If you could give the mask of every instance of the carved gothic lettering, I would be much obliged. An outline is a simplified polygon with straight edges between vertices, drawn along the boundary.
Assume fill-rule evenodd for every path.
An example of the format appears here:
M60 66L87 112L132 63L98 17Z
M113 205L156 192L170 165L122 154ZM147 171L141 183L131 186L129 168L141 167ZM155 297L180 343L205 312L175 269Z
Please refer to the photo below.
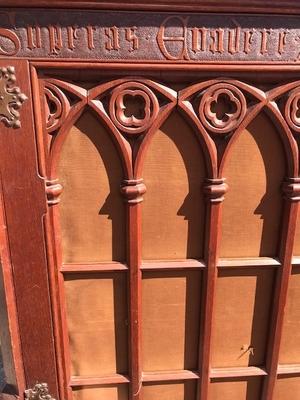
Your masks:
M105 28L105 35L106 35L108 39L105 45L106 50L110 50L108 51L114 50L118 50L120 49L119 32L117 27L115 26L109 28Z
M206 51L207 30L206 28L192 28L192 51L196 53L197 52L201 50L202 51ZM200 40L199 38L200 35Z
M67 27L68 44L68 48L71 50L74 50L75 48L74 40L77 39L78 39L77 28L72 27L68 26L70 27Z
M189 56L187 50L187 24L190 17L170 16L165 19L161 25L157 37L157 42L162 53L166 59L171 60L189 60ZM168 22L174 24L175 21L180 22L181 34L173 36L167 36L165 35ZM181 48L172 54L173 50L167 49L166 43L177 43ZM179 25L177 23L175 26Z
M278 49L278 53L281 55L284 51L285 46L287 43L287 33L289 32L285 31L284 32L280 32L279 34Z
M28 47L31 51L32 50L36 48L41 48L42 44L41 37L41 30L39 26L34 27L28 26L27 29L27 49Z
M127 41L131 43L131 47L130 51L132 51L137 50L139 46L139 42L138 38L136 34L137 27L132 27L128 28L125 28L125 37Z
M253 33L255 33L251 30L246 30L244 33L244 51L247 55L249 53L251 49L250 47L253 40Z
M0 57L15 56L30 60L37 58L42 60L51 57L58 59L77 59L105 61L134 61L157 62L228 63L236 60L240 63L266 62L266 64L281 63L300 63L300 28L297 24L296 16L286 15L284 19L278 15L268 16L233 14L202 14L198 13L182 14L164 14L156 12L144 13L133 11L113 11L106 13L97 10L87 11L83 14L78 11L68 10L68 24L64 15L50 9L46 13L39 9L32 9L28 14L16 9L13 15L2 11L3 17L0 24Z
M7 29L0 28L0 55L8 56L12 56L16 55L19 51L21 47L20 40L16 33L11 30Z
M48 29L49 33L50 53L51 54L58 54L60 50L61 50L63 46L62 37L62 32L61 27L53 26L49 26Z
M228 32L228 52L232 54L238 53L240 49L241 35L241 28L239 27L236 28L232 30L231 28Z
M268 43L268 39L271 33L271 30L264 29L260 31L261 35L261 42L260 53L263 54L267 53L268 51L267 47Z
M87 26L86 28L87 34L87 39L88 49L91 50L95 48L94 43L94 35L95 27L91 26Z
M209 45L209 50L213 53L223 53L224 51L224 29L220 29L219 27L219 29L211 31L210 34L211 41Z

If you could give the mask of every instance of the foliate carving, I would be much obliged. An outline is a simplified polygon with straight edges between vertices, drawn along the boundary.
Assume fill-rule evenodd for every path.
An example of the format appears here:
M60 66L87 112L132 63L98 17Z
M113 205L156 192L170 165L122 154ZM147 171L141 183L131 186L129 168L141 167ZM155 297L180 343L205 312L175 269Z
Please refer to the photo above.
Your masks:
M300 178L298 177L296 178L287 178L285 182L283 184L282 189L284 194L284 198L291 201L300 201Z
M48 133L50 134L54 133L57 129L59 129L68 113L70 109L70 104L67 98L61 89L49 82L47 82L44 89L45 97L46 121L46 128Z
M6 126L16 128L20 128L21 124L20 119L20 114L18 109L20 109L23 103L27 98L25 94L21 93L20 87L13 86L16 80L15 71L14 67L8 66L10 67L4 68L5 67L0 68L0 121L3 121Z
M117 128L127 134L134 135L144 132L150 127L157 116L159 111L159 104L156 97L150 88L139 82L125 82L115 88L112 92L109 105L109 111L111 120Z
M246 100L242 92L236 87L227 83L219 83L212 86L205 91L201 99L199 107L199 112L200 120L207 129L214 133L221 134L225 134L232 131L237 128L245 116L247 108Z
M225 181L225 178L218 178L214 179L207 179L204 186L203 190L206 197L211 203L219 203L223 201L224 200L224 196L228 189L228 186Z
M55 205L59 203L60 201L60 196L63 190L63 186L57 181L59 180L49 180L47 181L46 182L46 191L47 201L48 205Z
M33 389L29 389L25 391L25 399L28 400L55 400L49 393L48 385L45 383L37 383L34 387Z
M125 198L127 203L131 204L135 204L139 203L143 201L143 195L146 191L146 187L143 182L143 179L133 179L131 180L124 180L124 186L121 187L121 192L122 194Z
M297 132L300 132L300 87L298 87L289 93L288 99L285 106L285 114L286 120L291 129L292 129Z

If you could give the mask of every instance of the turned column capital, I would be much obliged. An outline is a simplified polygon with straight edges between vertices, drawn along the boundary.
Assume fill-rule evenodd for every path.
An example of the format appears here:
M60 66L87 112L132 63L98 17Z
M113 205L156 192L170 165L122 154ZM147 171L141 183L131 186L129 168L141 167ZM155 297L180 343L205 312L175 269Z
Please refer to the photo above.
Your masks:
M205 180L203 190L206 198L209 202L214 203L219 203L223 201L224 200L224 196L228 189L228 185L225 183L226 179L224 178L216 178L212 179L207 179Z
M120 190L125 200L128 204L135 204L139 203L143 201L143 195L146 191L146 187L144 183L143 184L143 179L132 179L128 180L124 180Z
M286 178L282 185L282 189L284 196L284 198L291 201L296 202L300 200L300 177L295 177L297 178Z

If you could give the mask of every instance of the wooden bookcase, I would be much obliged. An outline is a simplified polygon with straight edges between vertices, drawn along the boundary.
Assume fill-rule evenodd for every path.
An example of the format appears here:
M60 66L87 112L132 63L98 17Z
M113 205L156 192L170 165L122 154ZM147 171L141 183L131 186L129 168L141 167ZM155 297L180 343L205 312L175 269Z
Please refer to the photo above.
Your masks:
M300 5L298 1L216 1L153 1L149 4L134 0L129 3L55 0L51 1L0 1L0 181L1 305L1 340L7 383L0 398L27 400L295 400L300 396L300 219L297 212L300 195L299 159L300 117Z

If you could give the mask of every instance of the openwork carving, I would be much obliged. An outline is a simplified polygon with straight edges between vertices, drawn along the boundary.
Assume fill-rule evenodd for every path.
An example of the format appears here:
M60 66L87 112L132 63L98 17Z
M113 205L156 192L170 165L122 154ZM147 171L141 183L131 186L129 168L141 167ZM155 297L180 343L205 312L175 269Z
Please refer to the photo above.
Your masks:
M112 121L118 129L128 134L134 135L139 134L147 130L152 124L158 114L159 108L158 100L154 94L148 87L141 83L137 82L126 82L117 87L112 92L109 107L110 116Z
M245 116L247 108L246 100L242 92L233 85L225 83L218 83L207 89L202 96L199 107L199 112L200 120L207 129L215 133L225 134L237 128Z
M25 391L25 399L30 400L55 400L49 393L49 391L47 383L37 383L34 387L33 389L29 389Z
M0 68L0 121L3 121L6 126L16 128L20 128L21 124L20 119L20 114L18 109L20 109L23 103L27 98L25 94L21 93L20 87L13 86L16 80L15 71L14 67L10 66L6 68L4 67Z
M46 126L48 133L52 133L59 129L70 110L70 104L67 98L61 89L48 81L45 85L44 94L45 92L45 102L46 116L47 120L46 122Z
M300 132L300 87L297 87L297 88L290 92L288 99L285 106L285 114L286 120L291 129L292 129L297 132Z

